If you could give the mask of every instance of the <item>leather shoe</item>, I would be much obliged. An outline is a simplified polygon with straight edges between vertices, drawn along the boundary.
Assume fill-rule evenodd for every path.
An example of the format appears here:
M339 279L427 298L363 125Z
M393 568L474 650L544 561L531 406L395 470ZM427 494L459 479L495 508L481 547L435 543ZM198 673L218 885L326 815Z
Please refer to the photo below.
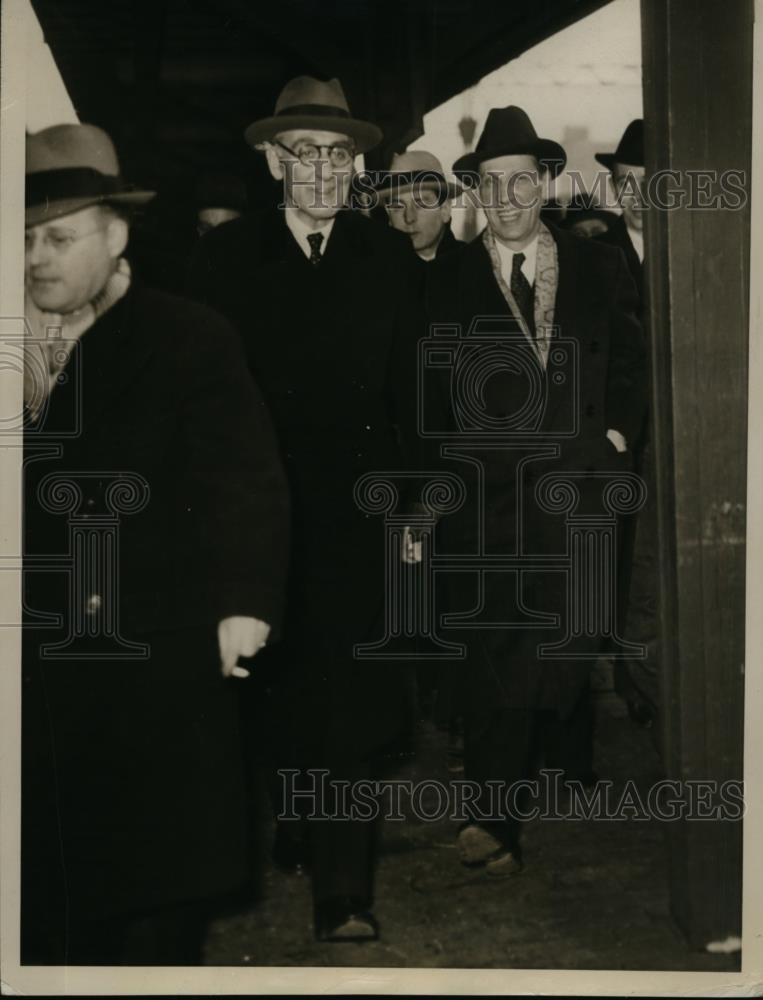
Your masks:
M458 842L462 863L468 867L484 867L487 873L493 877L506 877L517 874L522 870L523 866L518 848L511 850L500 840L483 828L475 824L469 824L459 832Z
M362 901L348 897L344 897L325 901L315 906L315 936L318 941L327 942L364 942L377 940L379 936L379 925L372 913L363 905Z

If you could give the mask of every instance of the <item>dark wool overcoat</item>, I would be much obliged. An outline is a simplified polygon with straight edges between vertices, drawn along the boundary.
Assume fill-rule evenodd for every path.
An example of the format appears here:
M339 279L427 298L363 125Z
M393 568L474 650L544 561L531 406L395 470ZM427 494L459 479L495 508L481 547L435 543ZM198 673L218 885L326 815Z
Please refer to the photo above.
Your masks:
M38 423L29 425L25 440L25 638L23 664L23 836L25 900L34 920L47 905L54 925L57 906L79 920L126 914L157 906L202 898L240 886L248 876L243 774L234 686L242 682L222 678L217 648L216 623L231 615L263 618L279 632L288 555L288 492L269 416L247 369L239 339L220 316L192 302L135 286L80 337ZM116 543L106 550L87 533L116 529ZM41 614L61 614L60 624L41 628ZM73 571L65 562L72 546L77 550Z
M447 552L481 556L486 568L491 557L524 556L524 562L480 574L472 569L449 576L450 610L471 616L471 628L463 630L471 655L453 670L461 707L470 700L522 707L539 705L569 712L577 699L601 643L602 615L593 626L571 622L570 605L581 580L570 580L562 567L542 564L569 552L563 492L543 490L543 477L557 473L571 474L579 499L572 513L595 516L607 513L602 500L603 476L630 470L631 454L618 452L605 435L614 428L631 443L641 425L645 403L645 359L634 285L622 254L595 241L587 241L549 226L558 249L558 282L549 362L545 372L513 319L493 273L490 258L480 236L459 253L436 260L427 271L426 310L430 322L445 332L436 336L425 388L431 426L443 425L443 440L466 455L447 458L444 465L464 478L468 498L461 510L440 523L440 542ZM539 657L539 645L562 641L570 624L579 635L561 659ZM454 351L447 330L457 329L462 346ZM539 621L537 615L556 616L557 625Z
M354 494L357 479L368 473L393 473L415 467L416 342L421 332L420 269L407 237L349 210L338 213L319 265L311 264L286 225L283 212L275 209L220 226L202 239L190 282L191 292L226 315L241 333L250 368L273 416L292 494L292 553L283 643L273 654L274 685L284 703L281 712L301 734L311 733L313 746L337 739L354 750L373 747L394 734L403 716L405 669L353 658L354 646L382 639L386 579L383 519L360 508Z

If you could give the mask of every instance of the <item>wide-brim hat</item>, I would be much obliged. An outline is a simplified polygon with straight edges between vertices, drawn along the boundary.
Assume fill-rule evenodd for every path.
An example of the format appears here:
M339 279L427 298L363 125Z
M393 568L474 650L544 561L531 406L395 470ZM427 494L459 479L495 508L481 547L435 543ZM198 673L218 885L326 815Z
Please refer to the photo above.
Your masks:
M463 191L463 187L458 183L446 177L440 160L432 153L422 150L417 150L395 155L387 171L378 174L376 180L376 189L381 200L385 201L392 196L411 190L433 190L439 193L443 201L455 198Z
M60 124L26 135L26 226L30 227L71 213L94 204L111 203L127 206L140 206L155 197L155 192L139 190L127 185L121 176L115 148L108 134L96 126L85 124Z
M277 98L273 115L250 124L243 133L247 142L257 149L264 142L271 141L280 133L293 129L308 128L345 134L353 139L358 153L367 152L382 140L382 132L375 124L352 117L341 83L335 78L328 81L321 81L308 76L300 76L287 83Z
M601 152L595 154L595 159L604 166L611 170L615 162L633 166L644 166L644 127L643 119L634 119L626 128L614 153Z
M562 146L553 140L539 137L527 113L516 105L498 109L491 109L475 150L459 158L453 165L455 175L477 171L480 163L502 156L515 155L532 155L542 164L546 166L552 176L558 175L566 164L566 153Z

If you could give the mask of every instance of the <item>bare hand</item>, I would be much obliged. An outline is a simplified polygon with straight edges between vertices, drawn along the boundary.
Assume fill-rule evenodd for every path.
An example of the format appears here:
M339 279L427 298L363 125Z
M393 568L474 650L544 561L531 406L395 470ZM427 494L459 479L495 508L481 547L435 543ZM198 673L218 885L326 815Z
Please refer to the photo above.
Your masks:
M417 564L421 562L422 558L422 544L421 540L417 539L413 531L408 526L404 530L403 538L402 561L407 564Z
M218 640L223 677L249 677L249 671L238 665L238 657L252 657L265 645L270 632L270 625L253 617L233 616L223 619L218 625Z

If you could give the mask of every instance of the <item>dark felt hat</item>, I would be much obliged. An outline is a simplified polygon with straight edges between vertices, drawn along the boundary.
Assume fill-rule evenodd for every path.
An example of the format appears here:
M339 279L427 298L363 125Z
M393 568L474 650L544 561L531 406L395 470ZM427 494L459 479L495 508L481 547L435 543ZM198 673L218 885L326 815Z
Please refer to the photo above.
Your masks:
M96 126L85 124L59 124L28 135L26 142L26 226L33 226L74 212L93 204L106 203L133 206L144 204L155 196L155 192L135 190L122 179L114 145L106 132Z
M611 170L615 162L633 166L644 166L644 127L643 119L634 119L626 128L614 153L596 153L595 157L597 161Z
M513 105L503 108L490 110L487 120L474 152L462 156L452 166L456 174L476 171L480 163L498 157L510 155L532 155L548 168L552 176L556 176L563 168L566 162L566 153L560 144L552 140L539 137L528 115L523 109Z

